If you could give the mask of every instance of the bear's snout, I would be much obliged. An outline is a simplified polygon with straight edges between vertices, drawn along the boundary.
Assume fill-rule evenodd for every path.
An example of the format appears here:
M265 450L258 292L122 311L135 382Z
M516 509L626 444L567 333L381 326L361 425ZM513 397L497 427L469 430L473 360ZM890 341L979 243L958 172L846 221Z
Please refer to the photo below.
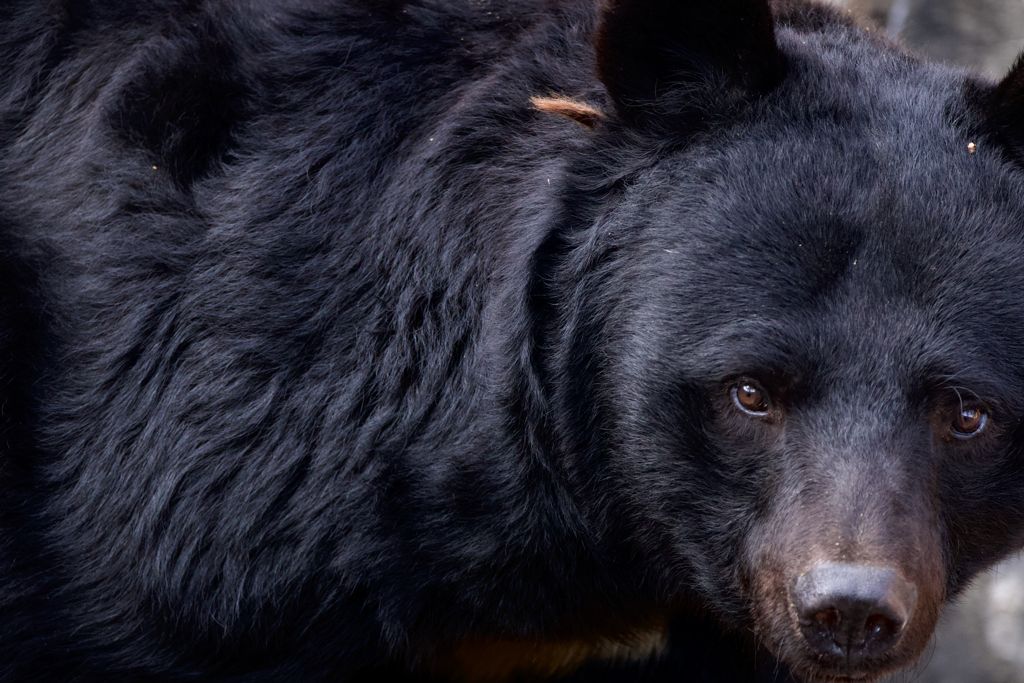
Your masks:
M945 598L947 575L943 559L940 501L934 490L935 476L927 471L926 444L917 443L894 430L871 441L885 448L850 440L846 446L808 442L794 446L793 467L784 474L801 483L767 515L748 551L751 559L744 579L759 632L775 653L801 680L850 679L875 680L918 659L928 645ZM829 434L821 423L814 434Z
M790 599L802 634L810 647L821 656L856 666L868 664L889 652L900 639L913 614L917 599L917 587L904 579L893 569L862 564L842 563L823 563L798 576L789 589Z

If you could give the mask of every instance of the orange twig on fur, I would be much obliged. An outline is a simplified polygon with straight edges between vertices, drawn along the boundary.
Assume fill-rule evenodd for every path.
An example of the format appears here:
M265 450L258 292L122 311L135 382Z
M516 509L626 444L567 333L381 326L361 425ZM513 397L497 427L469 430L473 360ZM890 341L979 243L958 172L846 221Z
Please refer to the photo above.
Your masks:
M577 122L589 128L593 128L605 116L602 112L589 105L567 97L533 97L530 101L535 108L542 111L557 114Z

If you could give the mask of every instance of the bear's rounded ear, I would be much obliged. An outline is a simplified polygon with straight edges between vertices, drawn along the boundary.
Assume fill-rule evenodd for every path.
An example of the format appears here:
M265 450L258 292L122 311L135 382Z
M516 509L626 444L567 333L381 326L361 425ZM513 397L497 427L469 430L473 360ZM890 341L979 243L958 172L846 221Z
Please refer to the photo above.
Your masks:
M998 85L992 95L989 111L1005 140L1019 157L1024 148L1024 54L1020 54L1014 65Z
M716 75L725 76L729 88L737 88L742 95L754 97L771 92L785 73L785 61L775 42L773 19L767 0L601 0L599 22L595 38L597 74L608 90L620 114L628 120L657 105L658 98L681 87L703 86Z

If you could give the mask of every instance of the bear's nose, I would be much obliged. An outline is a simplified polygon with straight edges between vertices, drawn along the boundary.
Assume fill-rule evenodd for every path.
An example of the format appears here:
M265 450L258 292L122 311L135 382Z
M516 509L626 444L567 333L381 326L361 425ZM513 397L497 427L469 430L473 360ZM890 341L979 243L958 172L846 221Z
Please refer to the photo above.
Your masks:
M859 564L827 563L818 565L798 577L790 589L790 597L804 637L808 643L818 654L841 659L848 666L866 664L888 652L898 641L912 617L917 598L917 588L903 579L892 569Z

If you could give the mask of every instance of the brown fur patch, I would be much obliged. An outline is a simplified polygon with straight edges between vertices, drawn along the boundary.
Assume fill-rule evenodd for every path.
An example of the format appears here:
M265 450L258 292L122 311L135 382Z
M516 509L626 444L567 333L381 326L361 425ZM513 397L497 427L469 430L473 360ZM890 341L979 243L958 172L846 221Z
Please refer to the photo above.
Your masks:
M566 97L532 97L530 101L535 108L545 112L557 114L577 122L588 128L593 128L604 116L603 112L585 103Z
M661 653L667 648L668 635L666 623L648 629L635 631L621 638L538 640L467 639L456 644L447 656L438 661L435 672L444 674L446 679L468 683L500 683L516 676L536 676L540 678L569 674L585 662L594 659L622 661L644 659Z

